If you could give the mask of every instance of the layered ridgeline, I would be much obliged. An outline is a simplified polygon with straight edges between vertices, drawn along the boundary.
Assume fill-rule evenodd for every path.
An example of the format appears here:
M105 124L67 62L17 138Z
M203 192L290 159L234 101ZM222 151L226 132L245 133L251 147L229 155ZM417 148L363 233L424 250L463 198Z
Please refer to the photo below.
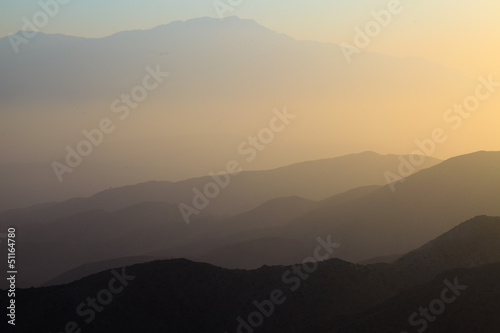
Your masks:
M291 221L285 227L254 231L233 237L233 241L239 237L245 242L251 239L275 237L298 240L310 247L318 235L331 234L337 242L343 244L336 253L339 258L354 262L365 260L370 258L405 253L437 237L462 221L478 215L485 215L499 216L500 212L500 152L479 152L452 158L437 165L409 176L403 183L396 183L393 191L389 185L370 192L363 196L340 205L326 205L303 215ZM225 262L232 261L233 267L239 267L238 258L241 254L240 247L235 241L234 251L226 251ZM275 250L279 253L279 245Z
M296 196L311 200L321 200L358 187L370 185L385 185L390 178L384 174L388 171L396 172L402 163L408 163L410 155L382 155L372 152L362 152L328 159L304 162L270 170L242 172L230 177L221 176L213 177L208 175L177 182L164 181L143 183L105 190L87 198L76 198L61 202L11 210L0 213L0 223L9 222L20 226L26 223L45 222L94 209L114 211L142 202L165 202L173 204L184 204L200 211L200 215L232 215L245 212L267 201L281 197ZM211 198L206 195L205 186L214 182L221 189L216 198ZM414 168L414 172L439 164L440 160L429 157L423 164ZM207 206L201 209L199 204L204 204L208 198ZM213 187L207 192L212 195Z
M155 180L180 180L223 170L227 161L237 159L245 170L269 169L296 162L343 155L353 151L377 150L383 147L395 151L406 151L407 147L396 143L423 138L418 129L442 122L443 102L460 100L475 88L475 82L458 72L420 58L401 58L366 52L352 64L348 64L338 45L296 40L265 28L253 21L233 17L222 20L203 18L174 23L143 31L125 31L103 38L86 38L38 33L18 54L14 53L8 37L0 39L0 71L5 79L0 82L3 146L0 161L0 174L5 175L0 192L0 210L94 194L108 188ZM284 110L297 117L269 143L256 149L244 141L269 125L273 108ZM79 143L89 139L81 131L97 129L102 119L109 119L114 127L81 163L74 155ZM133 108L122 99L122 95L131 95L132 89L142 85L147 74L149 85L159 85ZM54 160L73 169L72 173L63 172L61 184L51 165ZM19 155L32 157L37 163L14 163ZM315 133L307 137L302 133Z
M177 239L189 244L168 249L167 254L157 253L165 250L155 251L148 257L135 256L83 264L43 284L48 285L67 283L108 268L116 267L118 262L131 264L163 258L186 257L219 265L224 267L228 264L224 262L224 248L220 248L221 244L230 243L233 236L246 231L266 227L283 225L292 216L300 215L305 211L309 211L326 203L330 205L339 204L358 197L378 188L378 186L366 186L349 191L319 202L306 200L296 197L279 198L268 202L252 210L230 218L220 220L215 224L208 220L199 220L197 225L200 229L189 229L191 238L184 240L185 233L176 232L172 234L172 228L167 235L160 232L160 237L156 237L162 242L169 241L171 247ZM284 240L275 238L254 241L255 251L247 251L245 256L240 257L240 263L245 261L246 265L259 267L263 263L268 265L291 264L300 261L305 248L301 242L292 240ZM278 242L281 247L277 253L274 248ZM193 239L197 239L201 243L197 245L192 244ZM128 244L134 243L134 239L130 238ZM289 245L283 248L283 241ZM68 262L74 266L75 260ZM283 257L283 252L287 254L286 258Z
M430 243L404 256L398 263L388 264L358 265L331 258L342 246L332 243L330 237L321 237L308 256L326 260L316 264L264 267L254 270L230 270L184 260L157 261L104 271L68 284L50 287L18 290L16 299L19 319L29 315L30 320L19 320L16 325L16 332L64 331L65 327L79 328L90 332L166 332L353 332L357 333L413 331L424 324L412 325L408 318L421 307L429 308L429 304L444 296L449 301L443 311L427 322L428 332L497 332L499 328L497 299L500 294L497 284L500 273L498 259L499 241L489 236L500 233L500 218L482 216L463 223ZM440 269L433 268L430 275L428 258L441 257L463 247L470 251L457 251L451 262ZM9 332L4 320L0 327Z
M43 218L43 213L31 215L33 220L19 225L20 240L24 245L17 254L23 260L27 274L22 277L21 286L39 285L81 265L126 257L184 258L211 263L229 268L256 268L262 265L293 264L310 252L318 236L330 234L341 246L336 252L336 258L356 262L376 257L402 254L422 245L465 220L478 215L500 215L500 176L497 171L500 166L500 152L480 152L454 158L411 175L402 183L396 183L393 192L390 186L357 188L318 202L303 200L292 197L271 201L247 213L221 218L205 215L186 224L177 205L163 202L142 202L116 211L90 210L52 220ZM58 207L67 207L72 201L45 208L45 214L59 214ZM119 188L100 195L120 192ZM21 211L25 218L32 213ZM37 223L37 217L45 223ZM75 201L85 203L87 199ZM294 205L293 209L282 209ZM477 177L469 177L473 172Z
M13 225L18 228L19 240L23 242L18 254L25 264L26 273L19 282L23 286L37 285L66 271L82 264L183 246L225 235L231 243L231 234L252 229L282 225L294 218L321 206L339 204L363 195L376 188L373 184L384 184L386 170L396 170L402 161L409 161L409 156L385 155L367 152L330 159L307 162L267 171L243 172L236 176L221 176L219 180L227 183L216 198L210 198L204 208L197 205L206 185L218 182L209 176L178 182L151 182L107 190L88 198L73 199L60 203L42 205L0 213L0 225L7 227ZM194 256L198 257L206 252L228 242L211 241L164 254L147 254L164 258ZM199 208L199 215L189 213L189 226L179 207L181 203L192 208ZM418 169L436 165L440 161L430 158ZM293 263L278 257L272 264ZM321 203L312 200L325 199ZM217 216L229 216L222 219Z

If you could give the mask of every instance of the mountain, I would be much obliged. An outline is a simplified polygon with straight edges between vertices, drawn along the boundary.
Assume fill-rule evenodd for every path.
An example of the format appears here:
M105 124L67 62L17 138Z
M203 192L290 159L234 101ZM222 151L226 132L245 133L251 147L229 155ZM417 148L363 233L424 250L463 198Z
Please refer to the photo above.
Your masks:
M296 239L311 244L317 236L331 234L335 241L343 245L338 251L339 258L355 262L375 257L407 252L422 245L454 227L463 221L479 215L500 216L500 175L497 171L500 167L500 152L478 152L452 158L433 167L421 171L408 177L404 183L396 183L394 192L389 185L369 193L344 205L331 207L324 206L292 221L286 226L275 232L263 233L263 237L274 235L291 239Z
M190 84L193 94L207 102L222 95L233 96L251 87L266 100L272 93L298 91L312 83L308 90L312 91L325 83L338 89L336 95L352 91L353 83L345 79L363 77L367 80L356 82L359 88L374 87L377 92L384 90L382 86L377 87L375 83L400 89L397 84L419 88L415 93L430 91L430 87L420 86L423 77L434 77L438 82L428 81L429 85L441 88L438 83L446 82L455 87L459 85L452 78L462 83L468 80L463 74L420 58L399 58L375 53L365 52L363 67L348 66L339 45L307 41L299 41L266 28L252 20L233 17L221 20L206 17L174 22L148 30L124 31L102 38L87 38L39 33L18 55L14 53L8 36L0 39L0 50L3 60L0 68L9 80L9 84L2 84L0 98L11 103L23 101L21 97L31 93L32 99L86 102L119 96L126 83L133 82L134 76L148 66L160 63L171 71L171 76L178 78L168 85L169 91L164 89L175 105L179 100L179 93L185 94L186 84ZM215 76L218 76L218 87L208 91L204 90ZM293 66L298 67L301 79L309 81L301 83L296 79L298 73L286 72ZM280 89L276 89L276 81L285 85ZM402 80L403 77L415 77L414 81ZM381 74L385 72L385 80L379 80ZM328 80L326 74L337 74ZM288 80L293 80L294 86L287 84ZM218 92L216 96L209 96L214 91ZM250 63L255 63L251 68L246 66ZM366 66L374 63L381 66ZM313 78L322 80L314 83ZM261 86L253 86L256 81Z
M19 290L15 301L19 303L18 316L22 317L24 313L32 313L31 321L19 321L16 325L16 330L25 332L56 331L64 329L66 322L75 321L81 329L91 332L107 332L111 331L128 332L146 331L151 332L213 332L236 331L238 317L245 318L256 309L253 301L261 302L267 300L274 289L281 289L287 301L276 307L274 315L266 319L263 332L296 332L312 321L326 320L332 313L345 312L357 312L377 303L379 299L395 295L401 290L416 282L416 278L404 271L394 270L391 275L385 268L368 268L333 259L319 264L316 272L302 282L295 292L290 289L296 286L296 273L287 277L293 281L282 282L282 275L293 267L265 267L252 271L223 269L209 265L180 260L155 261L114 270L119 274L131 277L123 291L113 296L113 301L101 313L95 312L95 319L87 324L84 320L90 318L76 314L76 308L89 297L95 297L100 290L105 290L114 276L112 270L102 272L67 285ZM10 332L4 320L0 325L1 331ZM309 311L319 305L322 311ZM2 307L7 298L2 298Z
M91 263L119 258L132 256L139 260L142 252L155 250L164 243L175 245L177 241L191 236L192 229L187 228L177 206L161 202L147 202L131 206L115 212L108 212L101 210L92 210L56 220L50 223L32 225L29 229L17 228L16 242L25 244L18 247L16 254L18 262L24 262L24 274L18 277L17 283L18 287L38 285L62 273L87 263ZM0 286L4 286L5 282L1 282ZM6 246L1 245L6 251Z
M240 257L235 261L225 252L239 240L236 234L251 230L281 225L290 218L326 204L330 205L339 204L363 195L379 187L367 186L346 192L318 202L295 197L281 198L269 201L254 209L236 216L218 220L207 218L200 219L186 227L179 212L170 204L149 202L135 205L116 212L92 211L78 214L36 227L29 228L23 235L24 246L18 255L23 262L26 275L18 280L18 285L25 286L38 285L50 278L50 285L57 282L68 283L90 274L114 267L119 263L134 264L164 258L182 257L237 269L242 262L246 262L245 267L259 267L263 264L291 264L300 259L301 253L305 250L301 242L276 239L252 242L256 246L246 254L247 262ZM53 256L55 246L64 249L64 256ZM284 249L283 244L287 247L288 258L286 260L278 253L283 253ZM267 246L267 252L263 254L262 244ZM45 257L45 261L40 261L39 257ZM144 240L138 242L138 237Z
M309 328L308 331L326 333L361 333L384 332L410 332L419 330L431 333L453 332L464 333L476 332L493 333L498 332L500 328L500 321L498 316L500 291L497 286L497 282L500 277L500 264L496 263L475 268L453 270L442 274L430 282L410 289L360 314L351 316L339 316L322 325ZM454 299L450 305L441 300L443 292L448 288L446 296ZM448 285L455 285L455 280L463 290L452 291ZM429 320L419 310L427 311ZM440 302L445 304L444 308L435 306Z
M273 200L253 210L243 214L225 219L204 233L204 237L180 247L168 247L147 254L157 256L173 256L186 258L197 261L205 262L228 268L237 268L254 269L264 265L292 264L298 261L309 249L307 244L299 240L280 237L279 233L286 222L306 213L303 209L305 206L297 205L297 198L292 197ZM365 195L379 188L372 185L354 189L317 202L308 202L307 211L311 211L322 207L331 207L340 206ZM276 236L267 238L259 238L260 235L268 233L276 234Z
M407 177L405 181L380 188L337 205L326 204L291 220L285 225L239 232L229 236L220 241L221 245L206 249L206 252L218 247L228 250L227 245L231 245L231 251L218 251L224 258L224 263L234 263L231 267L254 268L267 263L265 260L259 263L253 260L251 265L246 266L238 259L252 252L259 239L270 239L274 238L298 241L305 250L312 246L319 235L331 235L334 240L342 245L336 253L338 258L353 262L362 262L377 257L393 256L398 253L405 253L426 243L454 227L463 221L484 214L495 216L500 215L500 175L497 171L500 166L500 152L479 152L456 157ZM278 260L275 254L282 254L283 264L289 261L288 253L280 253L280 245L276 242L274 261ZM150 255L167 254L164 250ZM467 176L472 172L477 176L472 178ZM201 260L202 256L189 258Z
M453 263L472 262L469 268L452 268L448 265L431 277L423 271L429 263L425 256L412 267L398 263L390 264L357 265L337 259L325 259L316 265L266 266L253 270L231 270L181 259L156 261L103 271L71 283L57 286L16 290L17 315L22 318L27 313L31 314L31 321L18 321L15 331L32 332L61 330L72 321L83 330L91 332L137 332L143 330L150 332L238 332L252 331L244 328L250 322L259 323L254 331L267 332L349 332L358 333L397 331L409 329L408 317L422 306L426 306L443 295L444 288L450 288L450 283L461 287L454 292L461 292L436 321L429 323L429 332L493 332L500 327L497 319L499 290L496 286L500 273L500 262L484 265L473 259L487 247L477 239L500 225L500 219L483 216L466 222L439 238L440 248L467 248L472 251L457 252ZM318 243L320 251L314 250L309 254L329 254L328 248ZM498 255L493 247L488 262L493 262ZM0 325L2 331L10 332L8 325L4 320ZM97 299L94 309L90 302ZM1 301L3 306L7 306L5 299ZM456 325L464 320L466 324ZM458 234L463 237L451 237Z
M234 268L257 268L263 265L291 265L300 262L303 258L303 254L310 249L305 244L299 241L291 239L275 238L258 238L244 241L234 244L220 246L210 251L202 256L194 257L194 259L198 259L203 262L207 262L221 267ZM234 254L238 253L238 259L235 259Z
M328 159L304 162L271 170L242 172L227 179L220 175L220 181L228 184L220 190L220 194L209 203L205 209L201 210L201 214L233 215L247 211L267 201L283 197L296 196L311 200L321 200L358 187L370 185L381 185L387 183L383 173L389 170L397 170L401 159L408 159L410 156L382 155L371 152L365 152ZM205 185L216 182L210 175L177 182L149 182L102 191L90 197L71 199L50 207L10 210L0 214L0 224L11 223L21 226L26 223L40 223L52 221L56 219L91 210L100 209L108 211L115 211L142 202L165 202L173 204L184 203L194 208L193 200L195 196L194 188L203 193ZM435 165L441 160L429 158L417 170Z
M113 259L105 261L101 261L92 263L84 264L59 275L52 279L42 284L41 287L45 287L50 286L66 284L75 281L79 280L84 277L117 267L121 267L130 266L137 263L144 263L161 259L169 259L167 258L160 258L148 256L137 256L135 257L129 257Z
M245 170L266 170L297 162L347 154L354 151L409 151L406 143L421 137L419 129L437 121L436 114L443 114L443 101L455 100L475 87L476 82L459 72L422 59L409 57L402 58L366 52L353 64L347 64L339 45L297 40L266 28L254 21L233 17L222 20L203 18L174 22L145 31L126 31L102 38L86 38L39 33L16 55L8 38L0 38L0 72L3 79L0 83L2 151L0 171L5 175L0 192L0 210L91 195L106 189L156 180L176 181L223 170L227 161L237 160ZM54 161L67 165L67 147L74 149L86 138L82 131L96 129L102 119L109 119L115 127L79 166L64 174L61 184L51 165ZM265 148L249 149L248 138L258 136L275 115L272 110L285 110L296 117L289 125L275 134ZM127 107L121 98L143 84L145 77L158 68L158 72L169 73L135 108ZM302 133L315 133L305 139ZM26 188L32 188L29 195L24 193ZM29 161L18 156L31 156Z
M309 212L325 206L332 207L338 205L342 205L349 201L363 196L381 187L381 185L367 185L340 193L319 201L308 200L297 196L279 198L270 200L255 208L243 213L221 219L220 223L214 225L211 232L218 236L222 236L226 235L232 237L236 234L243 233L248 230L263 229L284 226L290 221Z
M236 263L229 257L224 260L225 252L217 249L222 246L228 246L242 239L235 234L281 225L290 218L326 204L331 205L339 204L363 195L379 187L367 186L337 195L319 202L293 197L272 200L252 210L233 217L218 219L211 217L200 217L187 226L177 206L162 202L146 202L133 205L117 211L92 210L57 219L51 222L41 223L32 223L18 229L23 231L18 238L22 238L24 246L18 250L18 259L24 262L24 270L26 274L18 279L17 284L24 287L38 285L70 270L64 277L81 278L88 269L94 273L99 271L95 268L103 267L108 268L121 257L127 257L127 263L131 264L143 262L142 257L166 258L181 257L214 263L225 263L229 267L238 267L241 257ZM297 256L290 255L286 261L272 260L273 254L266 256L264 264L294 263ZM259 260L256 254L262 252L257 248L246 256L255 257L247 262L250 267L260 267ZM283 259L279 254L282 248L276 248L276 242L269 243L269 250L274 249L277 258ZM299 242L295 241L295 254L298 246L303 250ZM284 209L291 205L296 205L291 209ZM6 282L0 282L1 287Z
M336 253L337 257L348 261L357 262L372 258L407 252L422 245L473 216L484 215L500 215L498 203L500 196L500 175L496 171L500 165L500 152L480 152L453 158L410 176L402 183L396 183L394 193L389 186L354 190L320 202L318 208L298 199L305 207L293 211L281 210L284 201L296 205L297 199L292 198L275 201L276 209L262 207L245 215L222 218L206 215L199 217L187 226L177 206L165 203L144 203L114 212L94 210L75 214L53 221L45 220L41 210L22 216L28 221L24 228L19 223L20 233L24 237L26 270L30 272L23 281L25 286L42 283L53 277L82 264L122 257L142 255L165 258L180 257L222 265L233 268L256 268L265 264L288 264L309 252L318 236L332 235L336 243L343 244ZM105 191L97 196L122 200L129 197L115 195L134 187ZM47 215L74 208L67 203L44 208ZM42 253L51 258L46 264L51 270L40 270L41 262L33 259ZM149 200L148 193L130 191L132 198ZM472 169L478 176L473 179L465 177ZM270 176L261 182L261 186L272 184ZM64 249L64 255L54 256L56 249ZM88 203L107 201L90 198ZM260 221L254 212L263 212ZM289 173L291 182L297 174ZM267 255L259 246L266 246ZM79 199L83 203L87 204L86 199Z
M399 254L394 254L396 255L392 255L377 257L371 258L357 262L359 264L366 265L370 264L383 263L392 263L401 257L401 255Z
M455 268L469 268L494 263L500 262L500 218L496 217L478 216L461 224L420 248L412 251L396 260L394 264L418 269L420 273L425 272L429 276L434 276L443 271Z

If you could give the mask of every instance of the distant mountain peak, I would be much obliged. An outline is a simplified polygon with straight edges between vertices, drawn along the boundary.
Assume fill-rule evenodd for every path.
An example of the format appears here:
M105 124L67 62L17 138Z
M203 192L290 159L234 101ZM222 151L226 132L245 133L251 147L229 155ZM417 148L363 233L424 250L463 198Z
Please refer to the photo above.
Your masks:
M186 27L201 29L208 27L227 27L229 26L233 28L241 27L245 27L247 28L251 27L255 28L264 29L269 31L271 30L258 23L252 19L244 19L237 16L230 16L223 19L216 18L210 17L204 16L206 17L201 17L184 20L178 20L168 23L157 26L149 30L159 30L166 29L179 26Z

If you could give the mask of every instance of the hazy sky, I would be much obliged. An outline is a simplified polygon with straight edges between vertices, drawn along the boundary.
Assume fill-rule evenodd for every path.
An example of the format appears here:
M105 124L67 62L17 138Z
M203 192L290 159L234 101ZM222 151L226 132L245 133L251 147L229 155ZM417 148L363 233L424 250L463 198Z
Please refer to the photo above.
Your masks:
M460 70L469 75L474 76L490 71L500 73L498 36L500 32L500 2L495 0L422 0L416 1L400 0L404 9L370 46L368 50L402 56L421 56ZM235 6L225 14L254 19L264 26L299 39L307 39L325 42L351 42L354 36L353 27L362 27L371 19L370 12L387 8L388 1L372 0L230 0ZM213 0L198 0L194 1L178 0L109 0L105 1L89 0L73 0L61 6L60 11L41 31L48 33L58 33L89 37L101 37L123 30L146 29L177 20L183 20L203 16L218 17ZM19 30L23 27L22 17L32 18L41 8L38 0L13 1L0 0L0 38ZM52 0L41 0L44 4Z

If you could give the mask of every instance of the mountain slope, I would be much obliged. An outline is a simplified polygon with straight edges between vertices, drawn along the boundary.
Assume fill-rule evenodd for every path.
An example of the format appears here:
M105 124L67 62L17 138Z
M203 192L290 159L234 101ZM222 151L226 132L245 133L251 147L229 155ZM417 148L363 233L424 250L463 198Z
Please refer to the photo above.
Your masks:
M450 159L440 164L412 175L393 192L386 186L335 204L334 199L281 227L283 221L266 227L257 223L255 228L243 218L243 227L210 217L201 217L190 225L185 224L176 206L172 205L169 214L165 214L163 209L144 209L143 213L133 215L129 211L112 215L114 225L132 226L141 233L136 235L133 229L122 228L102 230L105 225L87 222L98 218L104 221L109 218L104 211L63 219L49 228L40 224L31 231L28 225L21 234L26 236L25 245L32 238L32 245L24 247L31 253L44 253L51 257L57 249L64 249L64 255L54 258L52 276L43 276L37 283L42 283L53 276L85 263L126 256L146 255L162 257L184 257L236 267L254 268L267 264L288 263L293 258L300 257L300 248L304 249L301 255L306 256L318 236L331 234L337 243L343 244L336 253L339 258L355 262L370 258L408 252L435 238L465 220L478 215L500 215L500 176L497 171L500 166L500 152L479 152ZM279 244L264 240L279 239L284 241L283 245L294 243L292 255L281 251ZM269 243L268 250L274 252L265 258L255 244ZM86 231L91 238L88 243L82 233L74 233L79 221L80 228L94 226ZM256 255L247 266L238 258L247 257L252 253ZM96 244L87 251L77 250L79 244ZM471 172L478 174L473 180L464 176ZM68 241L53 238L54 235L65 235ZM115 191L100 194L107 195L113 200ZM27 255L26 262L38 257ZM147 229L143 223L143 219L149 219ZM101 238L92 236L95 231ZM53 206L46 208L51 212ZM285 213L284 218L291 217ZM50 230L55 230L53 236Z
M105 265L111 264L114 258L129 257L129 264L140 263L144 255L159 258L167 258L182 257L214 263L226 263L225 267L238 267L242 257L233 260L229 252L217 250L222 246L229 246L241 240L234 234L282 225L291 218L323 205L341 204L375 190L379 186L368 186L337 195L319 202L293 197L273 200L243 214L223 219L217 219L213 217L200 217L187 226L177 206L162 202L146 202L137 204L112 212L101 210L92 210L64 217L51 222L35 223L36 216L31 223L20 228L19 238L24 245L18 252L19 259L24 263L25 274L17 280L18 286L24 287L37 285L67 271L72 269L71 277L80 278L85 276L77 273L85 272L80 266L89 263L94 267L95 262L103 261ZM255 254L254 259L248 261L249 267L261 267L257 254L263 252L255 249L248 252L247 257ZM298 256L289 255L287 260L263 261L268 264L293 263ZM275 257L279 259L282 248L276 247L276 242L271 242L267 250L278 249L275 255L270 253L267 259ZM296 241L283 241L290 243L301 244ZM295 246L295 254L300 249ZM0 282L1 287L7 282Z
M24 313L31 313L31 321L19 321L15 328L27 333L45 331L61 330L67 321L76 321L81 328L91 332L137 332L141 331L156 332L235 332L238 325L238 317L246 318L255 308L253 301L261 302L269 298L272 291L279 287L287 301L277 307L272 317L266 318L262 332L297 332L309 322L326 320L331 313L359 311L377 303L380 298L386 298L416 282L415 276L398 269L394 270L376 266L372 268L350 264L336 259L320 263L317 271L301 283L295 293L290 289L297 286L295 280L284 283L281 276L292 267L264 267L255 271L229 270L183 260L168 260L152 262L128 267L123 271L117 268L118 273L134 277L120 294L115 295L112 302L87 325L84 321L87 317L80 317L75 312L75 308L88 297L93 297L108 284L113 275L112 271L105 271L66 285L42 288L19 290L16 298L19 303L18 316L22 317ZM10 332L4 320L0 325L2 331ZM292 273L287 279L297 276ZM321 310L310 312L313 308Z
M186 257L194 259L238 264L230 267L241 267L237 259L244 254L255 253L255 244L259 244L259 239L283 239L300 244L294 251L304 248L304 257L313 245L317 236L330 234L342 247L335 253L339 258L355 262L375 257L407 252L422 245L473 216L484 215L500 215L500 175L497 171L500 166L500 152L479 152L472 154L456 157L408 177L404 183L396 185L396 191L392 192L388 186L370 192L339 204L327 204L293 220L284 226L262 227L245 230L237 227L230 233L222 234L224 229L210 217L202 217L190 226L185 224L174 205L170 217L158 211L156 226L141 231L142 239L125 229L122 237L114 236L112 230L108 234L115 245L106 251L106 241L70 266L61 267L54 275L85 263L126 256L143 255L166 257ZM245 268L254 268L267 263L278 263L281 255L283 263L291 262L286 253L281 253L279 246L273 246L272 262L252 260L252 265ZM37 242L31 251L50 254L54 253L55 248L66 249L60 240L49 246ZM114 223L119 224L130 219L128 214L117 215ZM68 218L60 230L72 229L73 218ZM209 252L223 254L225 258L203 257ZM74 253L75 249L65 253L64 260L70 263L72 259L69 253ZM141 221L139 216L133 223L138 229ZM165 222L172 225L172 232L164 227ZM33 237L43 237L43 232L36 232ZM100 194L104 196L116 193L111 191ZM467 176L472 172L478 176L472 178ZM156 215L145 211L143 216ZM52 277L45 276L40 283ZM267 180L261 184L271 184ZM19 234L29 235L27 231ZM228 246L233 250L227 252ZM52 210L53 206L44 209ZM86 223L83 218L82 225Z
M479 261L467 268L447 270L455 263L468 262L488 246L477 241L477 233L489 234L490 229L483 227L498 228L500 218L478 217L461 225L438 239L442 248L468 247L471 251L457 252L455 258L434 277L430 278L425 268L429 263L424 256L414 267L398 264L355 265L335 258L320 262L315 269L297 266L265 266L255 270L230 270L186 260L162 260L104 271L65 285L41 288L22 289L17 291L18 317L30 313L32 320L18 322L16 329L28 333L32 332L60 330L68 321L74 321L80 328L90 332L120 331L125 333L138 331L159 332L171 331L178 332L236 332L242 320L248 321L257 308L273 312L261 322L257 331L266 332L361 333L402 331L410 328L408 318L414 312L443 295L442 290L450 285L442 281L466 286L455 299L437 319L429 324L429 332L496 332L500 324L498 320L500 263L479 266ZM101 311L94 311L95 318L86 324L90 312L74 312L89 297L101 297L112 280L123 281L123 287ZM267 302L278 290L282 292L272 310ZM492 247L488 261L493 262L498 256ZM4 320L0 325L3 331L10 332ZM464 236L458 238L449 236L457 233ZM488 243L494 247L498 244Z
M331 234L343 247L338 252L341 259L357 261L375 257L407 252L422 245L454 227L463 221L479 215L487 215L496 216L500 215L500 174L500 152L479 152L453 158L433 167L421 171L407 178L404 183L396 185L396 191L392 192L389 185L339 207L323 207L293 221L279 233L284 237L311 242L317 234Z
M496 217L479 216L463 223L420 248L412 251L395 261L395 264L407 267L418 269L420 273L424 272L429 276L434 276L443 271L455 268L470 268L493 263L500 262L500 218Z
M500 331L500 320L497 314L500 310L498 280L500 276L500 264L496 263L475 268L449 271L437 277L432 281L404 292L373 308L358 315L337 317L327 323L320 330L318 327L310 328L311 331L326 333L362 333L385 332L410 332L419 330L431 333L453 332L462 333L494 333ZM455 300L449 304L440 301L445 305L443 310L431 304L436 304L441 298L445 289L451 290L445 280L454 285L456 280L462 290L452 291L447 293L445 297L451 297ZM427 310L430 320L426 320L425 315L419 313L420 309L430 309L435 309L434 312ZM410 317L416 313L411 323Z
M390 256L396 253L404 253L419 247L461 223L475 216L485 215L500 216L500 172L500 152L479 152L456 157L407 177L404 183L397 183L393 192L389 185L339 205L325 205L292 220L285 226L266 229L254 230L233 235L233 239L238 239L242 242L261 238L265 239L274 237L300 241L307 247L313 245L317 236L331 234L335 241L343 245L336 253L339 258L353 262L357 262L377 257ZM227 254L234 258L238 258L238 251ZM236 246L241 251L245 251L244 247ZM476 176L470 178L471 173Z
M17 228L16 242L24 245L18 247L16 253L18 262L23 262L24 273L18 277L17 286L22 287L38 285L60 274L83 264L129 256L136 256L147 250L152 251L162 244L175 244L176 240L191 236L192 229L187 228L176 205L172 205L165 203L149 202L139 204L114 212L108 212L100 210L93 210L59 219L53 222L39 225L35 224L29 229ZM0 246L6 251L5 242ZM5 282L1 281L0 286L5 287ZM7 268L3 262L0 266Z
M400 162L398 155L381 155L371 152L364 152L323 160L304 162L272 170L245 172L230 178L229 183L216 198L212 199L206 208L200 214L233 215L247 211L269 200L289 196L298 196L312 200L320 200L358 187L370 185L380 185L385 184L384 171L396 169ZM25 223L37 223L48 222L70 215L95 209L113 211L142 202L165 202L173 204L184 203L193 207L194 189L203 190L205 185L215 181L209 176L177 182L150 182L105 190L87 198L71 199L48 208L32 209L17 209L0 213L0 226L9 223L21 226ZM441 161L430 157L421 168L433 166Z

